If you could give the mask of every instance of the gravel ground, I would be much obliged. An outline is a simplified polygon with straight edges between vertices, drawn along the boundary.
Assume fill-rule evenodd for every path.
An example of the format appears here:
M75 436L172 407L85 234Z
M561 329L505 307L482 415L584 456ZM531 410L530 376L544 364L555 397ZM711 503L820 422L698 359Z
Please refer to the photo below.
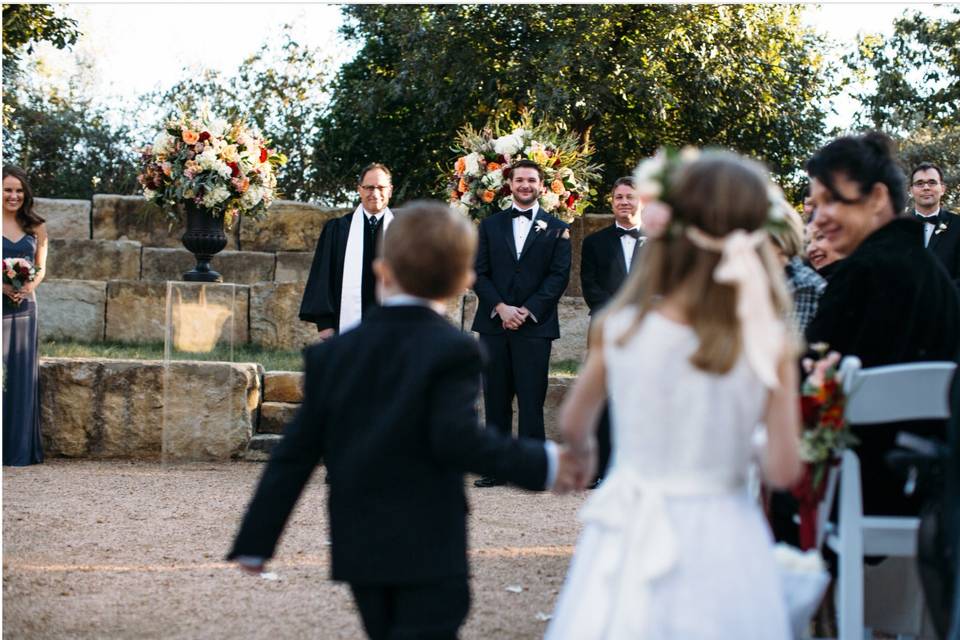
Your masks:
M11 638L247 638L251 637L349 639L364 637L346 586L329 582L325 489L320 472L302 497L271 568L278 580L250 577L222 560L263 466L246 462L165 465L155 462L53 460L39 466L3 469L3 636ZM585 497L536 494L502 487L479 490L469 486L473 607L461 634L463 639L541 638L567 568L579 529L575 516Z

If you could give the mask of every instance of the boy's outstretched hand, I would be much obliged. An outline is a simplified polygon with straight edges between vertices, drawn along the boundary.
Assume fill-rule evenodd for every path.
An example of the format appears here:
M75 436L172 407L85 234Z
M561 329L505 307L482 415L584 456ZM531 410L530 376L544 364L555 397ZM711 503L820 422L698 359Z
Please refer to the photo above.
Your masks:
M595 464L591 464L591 456L576 455L567 445L560 445L559 450L559 461L556 479L552 491L557 494L562 494L585 489L592 478Z

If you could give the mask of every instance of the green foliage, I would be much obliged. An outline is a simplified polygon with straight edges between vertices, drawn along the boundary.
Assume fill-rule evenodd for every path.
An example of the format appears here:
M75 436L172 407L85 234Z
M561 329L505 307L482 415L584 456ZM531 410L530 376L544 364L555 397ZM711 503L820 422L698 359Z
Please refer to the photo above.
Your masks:
M27 170L31 177L33 187L38 196L89 199L95 193L133 194L136 187L136 156L132 134L126 124L113 124L107 108L95 105L91 99L71 90L62 95L55 91L47 93L38 88L21 86L18 91L19 99L11 111L11 121L4 131L4 156Z
M448 160L452 134L466 124L479 128L492 119L532 107L548 121L559 121L598 149L594 160L606 166L604 189L661 145L723 145L762 158L779 177L794 181L797 169L820 141L825 106L831 93L822 80L827 70L818 52L823 42L800 24L801 7L768 5L494 5L346 5L344 35L357 42L360 53L337 73L316 149L318 180L336 198L354 191L357 171L367 162L382 161L394 169L395 201L436 194L433 169Z
M178 107L183 107L189 112L197 112L202 102L208 103L211 110L232 121L238 118L256 125L274 149L285 154L289 162L278 169L277 180L280 197L303 201L320 199L324 193L317 182L313 148L319 132L318 121L326 95L326 79L329 74L329 61L321 57L318 50L301 45L293 39L290 25L285 25L279 38L271 37L257 52L242 63L236 74L227 77L211 70L195 75L184 69L184 79L164 91L154 92L143 97L140 102L146 110L157 104L167 105L167 112L158 116L158 124L178 112Z
M846 57L847 66L859 73L862 80L876 85L857 96L863 107L858 115L860 125L902 132L934 125L960 126L960 8L953 8L948 17L937 18L914 11L896 20L893 38L887 39L872 36L862 37L857 50Z
M27 53L32 53L34 44L43 41L49 42L57 48L62 49L75 43L80 34L73 19L58 16L51 5L41 4L3 4L3 35L2 39L3 91L3 128L9 127L18 99L16 92L11 89L20 72L21 54L25 48Z

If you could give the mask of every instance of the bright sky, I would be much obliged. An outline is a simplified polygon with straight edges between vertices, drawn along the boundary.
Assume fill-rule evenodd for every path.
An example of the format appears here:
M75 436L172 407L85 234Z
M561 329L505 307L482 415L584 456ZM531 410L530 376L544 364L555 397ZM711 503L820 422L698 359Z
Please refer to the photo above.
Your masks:
M266 39L278 35L284 22L292 24L297 42L319 47L338 64L350 59L354 52L340 38L337 32L341 19L338 5L297 3L164 4L156 3L115 4L72 4L66 7L68 14L78 20L83 36L74 48L74 53L94 59L96 72L91 84L96 93L106 98L128 99L155 88L166 88L182 77L184 66L193 69L212 68L231 75L244 58L256 52ZM930 4L874 3L835 3L807 7L807 23L824 32L845 49L853 44L858 33L892 34L892 21L909 8L937 14L947 12ZM38 51L49 63L49 69L55 76L70 66L71 55L41 46ZM843 96L835 104L838 114L829 119L828 125L845 126L857 106Z

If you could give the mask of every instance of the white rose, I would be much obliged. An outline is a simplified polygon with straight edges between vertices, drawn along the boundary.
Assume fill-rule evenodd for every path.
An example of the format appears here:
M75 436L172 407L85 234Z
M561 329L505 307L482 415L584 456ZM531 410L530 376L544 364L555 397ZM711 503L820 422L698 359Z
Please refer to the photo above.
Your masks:
M220 157L226 162L237 162L239 159L239 155L238 150L236 145L225 145L219 152Z
M155 154L166 154L169 150L172 140L172 138L164 131L159 133L153 143L152 147Z
M659 181L651 179L647 179L645 180L640 180L636 182L636 190L638 197L646 201L658 199L663 190L662 185Z
M229 179L232 175L232 170L226 163L222 162L217 162L214 168L217 173L224 179Z
M202 153L196 156L195 160L200 166L203 171L217 169L217 165L222 164L217 157L217 153L212 146L207 146Z
M666 155L661 149L656 155L651 158L645 160L640 163L634 173L634 177L637 182L644 182L659 178L666 166Z
M157 193L156 191L150 189L144 188L143 191L143 195L148 201L152 200L156 197Z
M475 199L473 194L468 192L463 194L459 200L465 205L471 205L475 203Z
M497 190L503 186L503 174L501 168L484 175L481 181L484 186L492 190Z
M501 198L498 204L501 210L510 208L513 203L511 196L506 196Z
M458 201L452 202L450 204L451 209L460 214L465 216L469 216L469 208L459 200Z
M512 156L518 152L522 146L522 136L517 136L515 132L514 134L506 135L499 138L494 141L494 149L495 153L508 157Z
M480 163L481 157L477 152L473 152L465 156L465 171L466 175L475 177L480 175Z
M210 121L207 129L212 136L217 137L222 137L226 131L228 126L229 126L227 120L220 118L215 118Z
M241 203L245 209L253 209L263 198L263 192L258 188L251 187L241 198Z
M541 196L540 202L544 209L549 212L557 208L559 204L559 195L550 191L549 191Z
M206 193L203 198L203 205L209 208L212 208L224 201L230 197L230 193L228 189L221 185L219 185Z

